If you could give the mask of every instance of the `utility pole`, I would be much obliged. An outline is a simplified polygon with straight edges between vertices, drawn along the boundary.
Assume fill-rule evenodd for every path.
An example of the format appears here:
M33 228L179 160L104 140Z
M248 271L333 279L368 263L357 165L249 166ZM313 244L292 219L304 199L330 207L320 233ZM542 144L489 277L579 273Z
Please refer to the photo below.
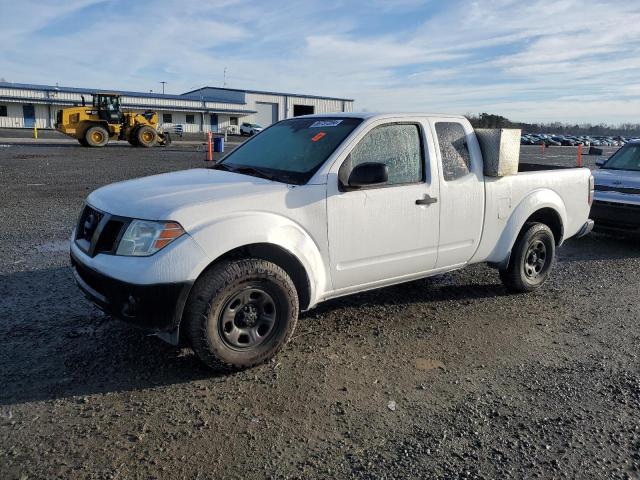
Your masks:
M165 84L168 82L164 81L160 81L159 83L163 84L162 85L162 93L164 96L165 92Z

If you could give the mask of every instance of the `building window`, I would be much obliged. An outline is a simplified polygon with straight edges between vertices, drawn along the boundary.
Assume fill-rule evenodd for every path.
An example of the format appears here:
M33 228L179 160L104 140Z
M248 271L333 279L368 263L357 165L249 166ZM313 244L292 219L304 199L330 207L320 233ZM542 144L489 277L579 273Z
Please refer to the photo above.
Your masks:
M309 115L314 114L314 106L312 105L293 105L293 116L295 117L305 115Z
M0 117L7 117L7 106L5 105L0 105Z
M455 180L469 174L471 165L470 156L466 141L466 134L463 127L460 123L452 122L438 122L435 126L439 147L441 153L443 169L443 176L446 181L450 181Z
M237 126L238 124L238 117L230 117L230 125Z
M417 183L423 181L423 164L422 149L418 125L408 124L392 124L374 128L359 142L349 155L348 159L342 167L351 170L360 163L373 162L382 163L388 165L388 180L387 185L412 183Z
M168 113L163 113L162 119L163 123L173 123L172 120L172 114Z
M195 122L195 116L192 114L187 114L186 117L186 123L189 124L194 124Z

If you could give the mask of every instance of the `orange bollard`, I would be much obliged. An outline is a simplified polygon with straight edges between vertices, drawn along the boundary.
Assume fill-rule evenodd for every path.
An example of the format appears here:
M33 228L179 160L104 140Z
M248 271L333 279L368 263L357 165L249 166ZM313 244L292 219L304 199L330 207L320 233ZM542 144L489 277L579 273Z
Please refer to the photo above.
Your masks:
M213 161L213 153L212 136L212 132L208 132L207 137L207 161Z
M577 167L581 167L583 166L582 157L582 145L578 145L577 158Z

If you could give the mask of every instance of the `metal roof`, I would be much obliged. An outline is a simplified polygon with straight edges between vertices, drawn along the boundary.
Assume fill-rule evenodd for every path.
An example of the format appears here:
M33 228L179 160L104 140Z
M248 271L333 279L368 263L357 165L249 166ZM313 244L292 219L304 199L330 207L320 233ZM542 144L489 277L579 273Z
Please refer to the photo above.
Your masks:
M217 87L205 86L200 88L190 91L184 93L185 96L208 88L226 91L245 93L261 94L266 95L272 95L293 97L304 98L308 98L326 100L332 100L347 101L352 102L355 100L346 98L322 96L313 95L297 94L282 92L276 92L255 90L243 89L238 89L223 87Z
M26 90L45 91L52 91L82 94L91 94L103 92L116 93L123 96L160 99L178 100L183 101L188 99L182 95L176 95L156 93L137 92L129 91L100 89L96 89L72 87L44 85L15 83L7 82L0 82L0 88L9 88ZM206 96L199 100L219 103L245 105L245 102L223 99L211 96Z

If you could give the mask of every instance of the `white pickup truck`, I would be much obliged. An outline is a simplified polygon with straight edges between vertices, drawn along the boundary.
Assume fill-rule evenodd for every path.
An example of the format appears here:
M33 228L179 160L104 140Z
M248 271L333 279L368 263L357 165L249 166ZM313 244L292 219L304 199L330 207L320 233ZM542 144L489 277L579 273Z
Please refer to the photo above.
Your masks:
M210 168L194 169L121 182L98 189L89 195L71 239L71 260L76 280L85 295L109 314L151 331L170 343L186 340L205 364L221 369L247 368L271 357L290 339L300 312L328 299L451 271L474 263L485 262L497 268L507 289L524 293L540 287L551 271L555 250L566 238L588 234L594 223L588 219L594 188L588 168L524 172L498 178L484 176L482 153L473 128L463 116L403 114L340 114L299 117L278 122L252 138Z

